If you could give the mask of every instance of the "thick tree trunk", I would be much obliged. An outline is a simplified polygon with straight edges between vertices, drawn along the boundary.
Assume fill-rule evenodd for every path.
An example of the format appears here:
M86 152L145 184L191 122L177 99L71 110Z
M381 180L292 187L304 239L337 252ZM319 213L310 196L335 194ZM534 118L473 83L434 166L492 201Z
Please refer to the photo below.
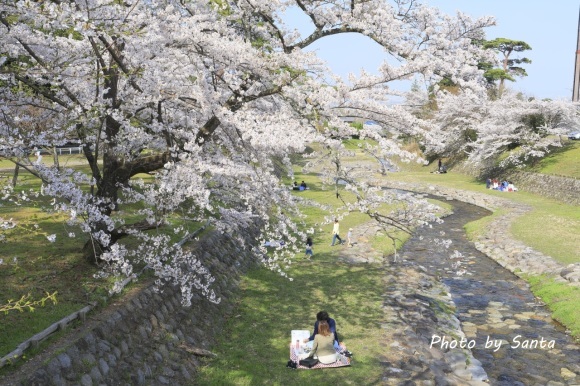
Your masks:
M85 147L85 154L90 165L97 184L96 196L106 201L101 205L100 212L108 216L118 208L119 189L123 186L127 186L131 177L139 173L148 173L162 168L170 159L169 151L159 154L137 158L128 162L117 150L117 136L122 126L110 115L104 118L104 141L102 151L103 171L98 168L97 159L89 149ZM108 90L103 97L110 100L112 109L118 109L122 102L118 94L119 89L118 84L121 72L127 73L123 61L123 53L124 45L123 40L114 37L112 42L103 37L98 37L111 57L108 66L105 62L104 57L99 54L99 49L95 48L95 52L99 55L99 64L103 74L104 88ZM92 239L88 240L83 249L83 254L88 261L97 263L101 261L99 257L121 238L128 236L127 229L148 230L160 225L158 223L153 226L141 222L130 226L126 226L110 231L104 223L94 224L92 232L102 231L111 237L109 245L104 247L96 240ZM204 133L208 138L220 122L216 117L206 125ZM131 83L136 90L141 91L137 84ZM202 136L198 138L202 143L206 138Z

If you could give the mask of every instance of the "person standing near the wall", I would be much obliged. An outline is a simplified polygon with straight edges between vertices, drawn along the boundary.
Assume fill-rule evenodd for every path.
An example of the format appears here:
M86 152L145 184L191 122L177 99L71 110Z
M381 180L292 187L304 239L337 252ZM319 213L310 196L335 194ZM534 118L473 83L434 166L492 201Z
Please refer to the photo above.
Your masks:
M339 235L339 230L340 226L339 221L338 219L335 219L333 229L333 234L331 246L334 246L336 240L338 239L339 243L342 244L343 242Z

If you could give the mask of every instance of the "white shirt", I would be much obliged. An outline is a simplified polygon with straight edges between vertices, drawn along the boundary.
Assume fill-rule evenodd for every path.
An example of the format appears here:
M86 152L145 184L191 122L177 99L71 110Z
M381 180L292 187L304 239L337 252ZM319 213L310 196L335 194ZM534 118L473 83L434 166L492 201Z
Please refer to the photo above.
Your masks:
M333 234L337 234L338 236L339 232L339 224L340 223L336 222L334 224L333 230Z

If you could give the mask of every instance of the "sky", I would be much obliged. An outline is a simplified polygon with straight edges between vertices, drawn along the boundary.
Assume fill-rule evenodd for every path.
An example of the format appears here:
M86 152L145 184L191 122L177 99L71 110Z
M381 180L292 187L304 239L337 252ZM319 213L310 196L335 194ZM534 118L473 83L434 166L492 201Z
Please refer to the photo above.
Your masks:
M526 41L533 49L522 54L533 61L525 66L528 77L516 78L516 82L508 82L507 87L541 99L545 98L571 100L573 83L575 55L577 42L580 0L422 0L423 3L436 7L449 14L455 14L458 10L473 17L494 16L498 25L486 29L486 39L490 40L500 37ZM326 61L334 72L344 77L351 73L358 74L363 67L367 72L373 73L385 56L377 44L364 37L351 34L345 39L345 35L327 37L311 46ZM286 20L289 25L295 24L299 30L303 31L305 20L299 20L295 14L291 14Z

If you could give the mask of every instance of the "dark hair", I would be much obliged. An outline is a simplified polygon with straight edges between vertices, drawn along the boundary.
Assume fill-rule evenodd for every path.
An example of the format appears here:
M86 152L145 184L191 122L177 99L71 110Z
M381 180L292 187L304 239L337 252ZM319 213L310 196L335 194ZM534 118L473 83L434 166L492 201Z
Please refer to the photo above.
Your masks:
M318 329L318 333L322 335L323 336L330 336L331 334L330 326L326 320L321 320L323 321L319 321Z
M317 313L316 317L318 321L328 321L330 317L329 318L329 314L325 311L321 311Z

